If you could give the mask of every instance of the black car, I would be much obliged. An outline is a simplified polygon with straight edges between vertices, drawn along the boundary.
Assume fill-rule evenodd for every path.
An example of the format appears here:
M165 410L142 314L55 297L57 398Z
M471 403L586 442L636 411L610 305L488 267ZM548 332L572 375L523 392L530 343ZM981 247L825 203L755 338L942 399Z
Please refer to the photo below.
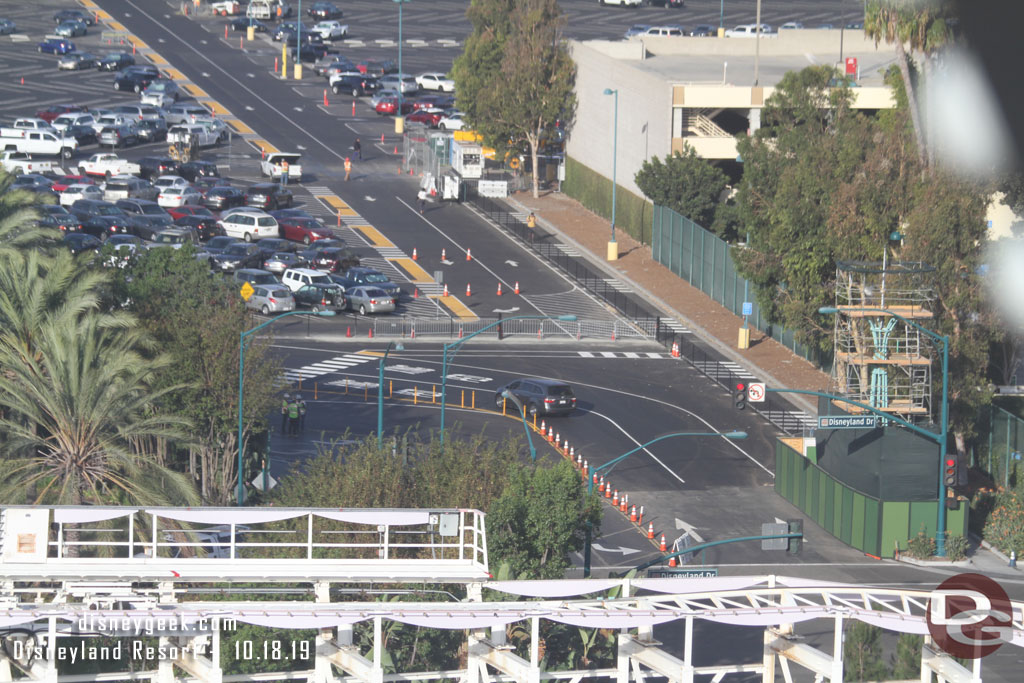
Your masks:
M102 239L110 234L119 233L131 233L134 224L129 215L113 203L99 200L80 199L71 204L70 211L82 221L82 231Z
M344 247L328 247L312 249L312 256L304 259L318 269L323 269L333 272L342 272L359 265L360 261L359 255L352 250Z
M90 234L80 232L66 232L63 238L64 245L68 247L74 255L89 250L97 251L102 245L102 241Z
M34 192L44 190L50 190L54 182L45 176L31 173L25 173L14 176L10 189L20 189Z
M66 21L72 21L77 20L81 21L88 26L92 26L96 24L94 15L78 9L65 9L57 11L53 16L54 23L58 25Z
M360 74L343 74L332 80L332 87L335 94L347 93L354 97L375 93L379 88L379 81L374 77L367 76Z
M514 406L515 402L502 396L506 391L521 403L527 415L545 415L568 414L575 409L577 400L570 385L564 382L556 380L537 378L525 378L515 380L499 388L495 394L495 400L496 406L501 409L506 400Z
M132 234L146 240L152 240L156 233L172 226L172 218L167 212L155 202L147 200L128 198L115 201L116 206L132 217Z
M307 284L292 293L297 306L308 307L315 313L326 310L343 311L348 304L342 287L332 284Z
M316 2L306 11L309 16L319 20L336 19L343 17L343 11L331 2Z
M131 65L122 69L117 73L122 74L130 74L134 73L138 74L142 74L150 76L155 80L160 78L161 76L159 69L155 66L151 65Z
M282 185L275 183L261 183L249 187L245 196L247 205L265 209L277 209L284 206L291 206L294 201L292 192Z
M143 157L138 161L140 168L140 176L145 179L149 180L164 175L177 175L180 165L178 162L168 157Z
M202 205L214 210L221 211L238 206L244 206L246 202L246 195L242 190L229 186L217 186L208 190L201 201Z
M62 133L66 137L74 137L78 142L79 146L90 144L94 144L98 142L98 138L95 128L89 125L80 125L76 124L67 126Z
M374 269L355 266L349 268L342 273L345 278L352 281L357 286L370 286L378 288L384 291L389 295L397 299L400 295L401 291L399 285L390 281L383 273Z
M312 219L315 218L312 214L308 213L305 209L293 207L291 208L274 210L268 213L280 221L283 218L295 217L308 218ZM345 246L342 244L340 245L331 245L334 246Z
M164 141L167 137L168 128L165 122L161 120L153 120L145 119L137 122L136 126L139 140L144 143Z
M256 243L265 255L272 255L276 253L286 252L297 253L297 244L288 240L281 238L266 238L256 241Z
M224 235L211 238L207 243L204 248L209 254L214 255L220 253L226 248L232 244L243 242L238 238Z
M246 31L251 25L256 33L267 33L270 31L270 27L261 21L251 18L239 17L230 21L229 25L232 31Z
M158 79L158 76L142 72L125 70L119 73L115 78L113 86L115 90L122 91L132 91L136 93L140 93L148 87L153 81Z
M174 220L173 224L178 227L185 227L194 229L198 235L200 240L204 242L216 237L225 235L225 231L217 222L216 218L205 216L186 215Z
M135 59L130 53L120 52L115 52L107 55L102 58L97 65L97 68L102 71L119 71L127 67L135 64Z
M241 268L261 268L263 257L259 248L256 244L241 242L230 244L219 253L214 254L212 258L214 267L224 272L232 272Z
M219 170L215 163L208 161L197 160L187 162L182 164L177 174L191 182L200 177L219 177Z
M292 60L298 59L303 62L314 62L325 54L328 48L325 45L316 43L312 44L304 42L300 49L292 48L290 54Z
M281 41L290 36L292 40L292 45L294 45L296 36L298 32L299 22L289 21L281 24L272 32L271 37L273 41ZM312 33L311 28L302 23L301 28L301 32L304 37L308 34Z
M69 211L64 207L58 204L51 205L47 204L39 207L42 215L38 222L40 226L45 227L56 228L66 232L73 232L80 231L82 227L82 223L80 219Z

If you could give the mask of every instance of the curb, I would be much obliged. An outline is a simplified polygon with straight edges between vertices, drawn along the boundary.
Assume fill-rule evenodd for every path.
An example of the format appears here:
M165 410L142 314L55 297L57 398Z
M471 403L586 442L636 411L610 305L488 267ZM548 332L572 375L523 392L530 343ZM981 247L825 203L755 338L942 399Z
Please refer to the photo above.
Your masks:
M701 340L729 359L755 374L766 383L780 387L786 385L768 373L728 345L712 335L677 310L670 307L641 285L597 257L592 251L561 231L554 225L542 217L537 216L538 222L568 244L576 248L589 263L607 274L611 275L629 285L640 297L660 311L669 313L688 328ZM784 397L788 402L812 415L817 414L817 407L811 402L798 395ZM530 213L530 209L511 196L505 199L510 205L523 212Z

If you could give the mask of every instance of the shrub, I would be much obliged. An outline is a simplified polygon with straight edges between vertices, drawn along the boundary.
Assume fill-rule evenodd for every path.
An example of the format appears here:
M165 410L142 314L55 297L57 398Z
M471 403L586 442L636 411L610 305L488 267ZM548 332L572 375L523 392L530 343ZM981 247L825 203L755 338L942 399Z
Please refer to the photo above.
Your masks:
M969 542L966 536L962 535L948 535L948 531L945 546L946 555L948 560L955 561L966 559Z
M612 189L611 180L570 157L566 157L566 179L562 184L562 191L567 195L577 200L587 209L607 219L611 219ZM652 204L645 199L624 188L619 186L616 193L616 228L624 231L644 244L650 244L651 240L650 228L652 217Z
M1012 551L1019 553L1024 549L1024 502L1018 494L1001 488L996 494L991 513L988 517L983 530L983 538L1004 553L1008 554Z
M908 551L911 557L920 560L924 560L932 558L935 554L936 548L935 539L927 535L922 525L922 529L915 537L908 540Z

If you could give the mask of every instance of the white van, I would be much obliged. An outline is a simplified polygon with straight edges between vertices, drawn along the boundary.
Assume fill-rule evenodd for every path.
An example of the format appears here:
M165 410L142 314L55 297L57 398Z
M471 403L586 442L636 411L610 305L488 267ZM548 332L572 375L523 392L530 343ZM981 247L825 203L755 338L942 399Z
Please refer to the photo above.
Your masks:
M269 237L279 237L279 226L277 221L274 217L259 209L244 209L233 212L229 215L223 217L218 222L228 236L241 238L248 242Z
M682 27L676 26L652 26L639 35L646 36L686 36L685 32Z
M88 112L75 112L61 115L54 119L51 124L54 129L62 132L72 125L79 125L95 127L96 120L93 114Z
M307 285L314 284L321 284L330 285L334 284L327 274L319 271L307 268L292 268L286 270L282 277L282 283L294 292Z
M740 25L726 31L725 34L726 37L756 37L757 33L757 24L749 24L745 25ZM762 23L760 31L762 36L772 34L772 26Z

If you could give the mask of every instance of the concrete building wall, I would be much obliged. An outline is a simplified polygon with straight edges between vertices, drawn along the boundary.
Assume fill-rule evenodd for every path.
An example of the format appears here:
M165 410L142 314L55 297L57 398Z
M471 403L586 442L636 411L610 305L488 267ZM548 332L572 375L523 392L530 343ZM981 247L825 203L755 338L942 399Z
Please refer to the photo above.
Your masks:
M631 61L616 58L575 41L570 47L577 66L576 88L577 115L566 146L568 155L607 177L612 178L614 97L602 93L607 87L618 91L617 183L636 194L642 195L632 178L644 161L653 156L663 157L671 152L672 90L661 77L634 69Z

